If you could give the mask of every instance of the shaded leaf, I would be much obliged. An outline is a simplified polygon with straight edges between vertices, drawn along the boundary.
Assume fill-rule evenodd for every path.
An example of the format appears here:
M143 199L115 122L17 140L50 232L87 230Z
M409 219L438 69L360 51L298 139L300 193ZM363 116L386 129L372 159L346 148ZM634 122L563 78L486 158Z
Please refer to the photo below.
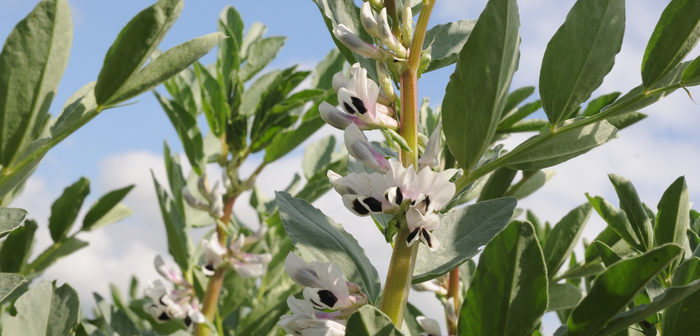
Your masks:
M696 312L700 311L700 292L695 289L694 293L684 298L680 301L670 306L664 311L661 326L661 331L663 335L670 336L676 336L691 335L697 328ZM696 257L692 257L680 265L673 274L672 284L674 288L679 288L696 287L700 284L700 258Z
M16 208L0 208L0 239L19 227L24 220L27 214L27 210Z
M133 189L135 185L129 185L129 186L111 191L102 196L98 201L94 203L88 211L83 220L82 230L88 231L96 228L116 221L128 216L131 212L126 206L120 204L124 197Z
M5 301L13 296L20 290L28 284L28 283L22 275L18 273L0 273L0 304L4 303Z
M690 210L690 204L688 192L684 176L677 179L667 188L657 206L658 211L656 219L656 225L654 231L654 237L656 245L661 245L665 243L675 243L681 246L686 246L686 232L690 227L690 218L688 214Z
M345 331L346 335L369 336L401 336L403 335L394 325L389 317L382 312L377 308L371 305L364 305L349 317Z
M51 207L51 214L49 218L49 231L54 242L60 241L67 235L76 219L85 198L90 193L89 180L82 176L79 180L70 186L65 188L63 192L59 198L55 200Z
M0 271L3 272L17 273L21 271L22 267L30 256L35 238L34 235L37 228L36 222L30 219L29 220L25 220L24 225L10 232L0 247Z
M470 34L475 25L476 21L467 19L448 23L435 25L425 33L424 49L430 48L430 62L425 72L431 71L453 64L457 61L458 55L462 49Z
M549 284L549 293L548 297L549 299L547 311L557 311L575 307L581 300L583 296L580 289L573 285L566 283L560 284Z
M638 195L636 190L630 181L621 176L613 174L608 174L609 178L613 185L620 201L620 206L627 216L635 235L643 246L647 249L653 244L654 236L654 230L652 224Z
M67 100L59 117L51 128L51 135L56 138L66 133L70 134L92 117L97 114L97 105L94 94L94 89L96 82L90 82L82 87L77 91Z
M552 278L563 264L569 257L582 233L586 223L591 213L591 208L590 204L586 203L572 210L568 213L556 224L548 235L544 245L543 251L545 258L549 277Z
M15 304L16 316L5 314L2 320L2 336L22 335L27 336L60 336L72 334L72 330L78 322L80 307L78 295L67 283L57 289L53 283L43 282L35 286L18 298Z
M152 171L152 176L159 202L161 212L166 231L168 242L168 250L181 270L185 270L189 269L189 262L191 246L189 239L185 231L186 226L183 215L177 207L172 197L164 190L155 177Z

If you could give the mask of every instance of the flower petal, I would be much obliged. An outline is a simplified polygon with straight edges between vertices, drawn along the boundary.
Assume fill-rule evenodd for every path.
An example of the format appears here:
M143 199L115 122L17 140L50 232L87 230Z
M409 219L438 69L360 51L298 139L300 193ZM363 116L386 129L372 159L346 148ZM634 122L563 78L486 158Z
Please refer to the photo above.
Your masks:
M440 329L439 323L435 320L424 316L417 316L416 319L418 323L423 329L426 332L431 336L438 336L441 334Z
M315 270L302 259L294 253L290 251L285 261L285 268L286 272L291 279L302 286L313 287L317 288L323 286L319 279L318 275Z

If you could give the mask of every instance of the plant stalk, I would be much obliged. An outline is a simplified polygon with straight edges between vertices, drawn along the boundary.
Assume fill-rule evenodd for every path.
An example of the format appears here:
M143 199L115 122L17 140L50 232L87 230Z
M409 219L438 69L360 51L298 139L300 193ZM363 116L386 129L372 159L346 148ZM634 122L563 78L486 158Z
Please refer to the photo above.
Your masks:
M407 66L400 76L400 84L401 104L399 133L405 140L411 150L407 151L401 150L400 155L401 161L405 167L412 165L417 168L418 152L418 112L417 97L418 93L417 80L423 43L429 19L435 0L424 0L421 12L414 33L409 50L409 57ZM399 220L400 227L395 239L394 247L381 302L380 308L392 321L397 327L401 327L409 293L418 249L417 243L408 248L405 243L409 234L405 216L401 216Z
M447 298L453 298L453 307L454 311L457 316L459 315L459 311L461 307L461 303L459 293L459 268L455 268L449 273L448 284L448 289ZM447 314L449 307L446 307L446 320L449 335L457 335L457 321L451 318L450 314Z

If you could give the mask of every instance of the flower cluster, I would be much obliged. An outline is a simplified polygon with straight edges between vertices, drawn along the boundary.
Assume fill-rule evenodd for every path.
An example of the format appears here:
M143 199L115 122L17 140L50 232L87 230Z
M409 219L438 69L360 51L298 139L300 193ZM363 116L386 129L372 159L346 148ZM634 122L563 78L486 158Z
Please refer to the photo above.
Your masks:
M281 317L278 323L286 332L297 335L344 335L346 319L361 306L367 303L367 298L358 285L346 280L344 275L338 266L332 263L312 262L308 264L295 254L290 252L285 262L286 271L292 280L305 287L302 293L304 299L298 299L290 295L287 301L291 313Z
M226 262L230 263L234 269L241 277L248 278L253 278L262 276L265 272L266 266L271 260L271 256L269 253L255 254L244 252L244 248L250 245L259 239L258 233L250 238L240 233L237 238L232 240L227 249L220 244L218 234L214 233L208 240L203 240L202 245L204 252L204 263L201 268L203 273L207 276L212 276L220 265Z
M151 302L143 306L144 311L150 314L159 322L163 322L173 319L182 320L188 328L194 323L204 323L206 320L200 310L198 298L194 295L193 286L186 280L182 276L176 268L166 264L161 256L157 255L154 261L154 265L159 274L174 288L170 289L160 278L152 282L144 289L144 295L149 298Z
M198 189L201 195L203 195L206 201L206 203L196 198L189 190L186 186L182 188L182 195L186 202L193 208L209 212L213 218L220 218L224 216L224 205L223 196L224 192L222 189L227 190L230 188L231 184L230 180L224 170L221 182L217 181L210 188L206 175L201 176L198 181Z
M346 176L342 176L332 171L328 171L328 176L334 188L341 196L344 204L350 211L359 216L383 213L398 215L405 214L409 233L406 243L409 247L419 239L432 250L439 248L440 244L431 232L438 227L440 220L437 212L448 203L455 193L455 185L450 181L457 171L452 168L438 173L431 169L437 162L437 153L439 146L440 128L435 129L429 140L423 155L420 159L418 172L413 166L405 167L395 158L385 159L368 141L356 126L352 125L345 130L345 144L350 155L361 161L366 165L379 171L375 173L351 173Z

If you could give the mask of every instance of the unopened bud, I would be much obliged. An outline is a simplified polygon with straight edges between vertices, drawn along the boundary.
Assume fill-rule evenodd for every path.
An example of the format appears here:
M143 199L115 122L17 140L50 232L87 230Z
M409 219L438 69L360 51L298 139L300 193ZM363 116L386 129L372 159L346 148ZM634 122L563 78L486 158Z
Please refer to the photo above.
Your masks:
M387 69L383 63L377 61L377 72L382 92L387 99L387 102L381 102L385 104L390 104L394 102L397 98L393 88L393 83L391 79L390 75Z
M385 58L382 50L366 42L356 35L344 25L340 23L333 31L334 36L352 51L361 55L367 58L376 59L380 60Z
M387 12L386 8L383 8L379 14L378 27L379 38L388 48L396 53L401 57L406 57L407 52L403 45L399 42L392 32L388 21Z
M361 22L366 32L375 38L379 38L378 27L377 22L373 13L369 2L367 2L362 5L360 19L361 17Z
M402 12L401 39L403 45L407 48L410 46L412 37L412 18L413 18L411 6L409 4L405 4Z

